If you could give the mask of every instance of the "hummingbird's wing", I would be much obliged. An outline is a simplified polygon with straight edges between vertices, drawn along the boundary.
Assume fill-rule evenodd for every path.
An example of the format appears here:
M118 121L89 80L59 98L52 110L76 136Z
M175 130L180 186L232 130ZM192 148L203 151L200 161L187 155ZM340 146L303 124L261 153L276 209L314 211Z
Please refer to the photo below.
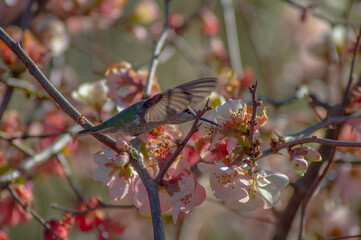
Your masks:
M215 88L217 84L217 78L204 78L189 82L168 90L162 93L154 95L154 96L146 101L143 106L144 112L144 122L154 121L155 122L164 121L173 116L182 112L186 110L189 106L192 107L198 103L202 102Z

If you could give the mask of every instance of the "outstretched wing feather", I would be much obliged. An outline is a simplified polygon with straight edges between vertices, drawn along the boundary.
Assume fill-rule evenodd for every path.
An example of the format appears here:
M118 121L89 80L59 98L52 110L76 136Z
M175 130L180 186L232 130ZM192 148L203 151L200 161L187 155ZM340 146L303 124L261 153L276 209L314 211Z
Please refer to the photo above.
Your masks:
M217 78L205 78L203 79L195 80L181 85L154 96L146 101L143 106L144 108L144 122L153 121L157 122L166 120L170 117L180 113L187 109L188 106L192 107L198 103L204 100L205 96L206 98L216 86L217 82Z

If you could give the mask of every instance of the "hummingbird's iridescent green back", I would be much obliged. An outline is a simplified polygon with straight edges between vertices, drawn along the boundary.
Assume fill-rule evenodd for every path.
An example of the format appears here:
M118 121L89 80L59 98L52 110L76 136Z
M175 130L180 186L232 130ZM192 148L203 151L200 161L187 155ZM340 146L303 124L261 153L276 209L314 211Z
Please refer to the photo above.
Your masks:
M79 132L79 134L83 134L96 132L101 133L110 133L118 131L119 129L126 128L133 124L134 121L137 120L139 110L141 109L145 101L146 100L144 100L130 106L104 122L101 124L96 126Z

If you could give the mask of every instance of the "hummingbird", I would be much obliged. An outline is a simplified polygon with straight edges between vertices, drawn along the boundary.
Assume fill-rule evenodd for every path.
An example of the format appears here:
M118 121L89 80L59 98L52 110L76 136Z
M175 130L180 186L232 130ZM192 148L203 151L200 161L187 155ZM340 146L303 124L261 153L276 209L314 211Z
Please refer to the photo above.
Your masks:
M196 117L192 108L198 103L202 102L215 88L217 84L217 78L204 78L192 81L167 90L165 92L157 94L148 99L140 101L126 108L113 117L98 125L79 132L79 134L96 133L110 133L119 132L124 135L135 136L152 130L160 125L169 124L179 124L194 120ZM203 118L201 120L215 124L211 121Z

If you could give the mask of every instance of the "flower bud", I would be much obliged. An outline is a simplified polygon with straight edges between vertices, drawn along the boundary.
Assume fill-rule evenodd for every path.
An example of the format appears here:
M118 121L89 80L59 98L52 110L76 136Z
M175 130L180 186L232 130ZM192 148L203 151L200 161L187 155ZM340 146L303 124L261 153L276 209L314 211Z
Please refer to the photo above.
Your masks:
M115 144L117 148L121 151L125 152L129 152L131 149L131 147L128 142L122 139L118 139Z
M292 154L290 156L290 165L292 170L296 173L302 176L304 175L307 170L308 166L308 163L302 155L298 155Z
M322 161L322 157L320 153L314 149L309 147L300 147L292 149L292 152L297 155L302 155L307 161L316 162Z

